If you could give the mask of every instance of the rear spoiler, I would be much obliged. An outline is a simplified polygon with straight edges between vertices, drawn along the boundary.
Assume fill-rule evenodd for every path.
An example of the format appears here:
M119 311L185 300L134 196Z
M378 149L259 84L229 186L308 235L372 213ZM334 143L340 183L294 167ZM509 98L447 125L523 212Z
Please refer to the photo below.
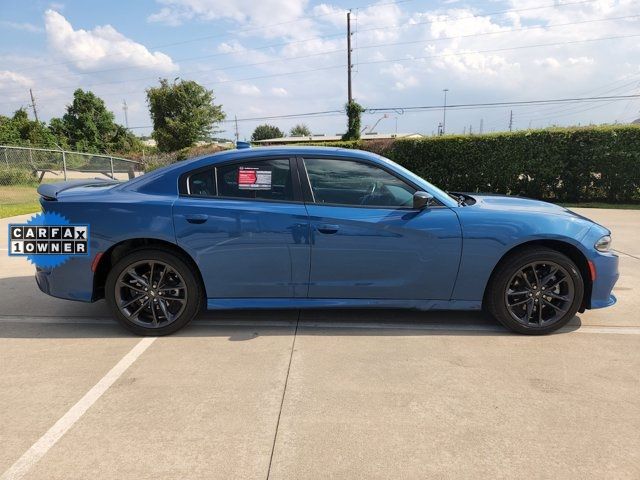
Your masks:
M119 184L119 181L94 178L96 179L91 179L73 180L55 183L41 184L37 189L38 194L47 200L56 200L59 194L64 191L77 187L94 186L102 186Z

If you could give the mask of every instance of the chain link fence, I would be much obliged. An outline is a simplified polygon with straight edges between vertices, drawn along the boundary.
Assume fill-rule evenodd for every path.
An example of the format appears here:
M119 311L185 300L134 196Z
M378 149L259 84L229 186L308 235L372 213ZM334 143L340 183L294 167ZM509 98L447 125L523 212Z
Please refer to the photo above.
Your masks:
M82 153L50 149L7 146L0 145L0 218L39 210L37 187L40 183L58 182L67 180L100 178L120 180L127 180L144 173L143 163L114 156Z
M104 177L119 180L127 180L143 173L143 164L139 162L114 156L83 153L60 150L9 146L0 146L0 185L28 185L45 182Z

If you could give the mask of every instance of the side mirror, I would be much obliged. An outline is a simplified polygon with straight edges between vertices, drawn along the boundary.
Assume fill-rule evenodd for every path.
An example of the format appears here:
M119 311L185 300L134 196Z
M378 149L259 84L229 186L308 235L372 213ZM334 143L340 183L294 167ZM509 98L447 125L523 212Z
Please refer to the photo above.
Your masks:
M413 196L413 208L420 210L430 206L433 200L433 196L427 192L421 191L416 191Z

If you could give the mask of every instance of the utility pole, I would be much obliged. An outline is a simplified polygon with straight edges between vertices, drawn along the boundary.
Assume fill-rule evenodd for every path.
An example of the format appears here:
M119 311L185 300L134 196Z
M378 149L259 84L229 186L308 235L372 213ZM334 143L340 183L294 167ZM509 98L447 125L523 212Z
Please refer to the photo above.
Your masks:
M483 134L484 130L483 118L480 119L479 134Z
M37 122L39 122L36 105L35 99L31 88L29 89L31 100L31 107L32 107L36 123Z
M514 111L510 110L509 125L509 129L510 133L512 131L513 123L513 112Z
M351 76L352 72L352 66L351 55L352 51L351 44L351 20L350 22L351 10L347 14L347 57L348 79L348 103L351 103L353 101L352 92L352 80Z
M123 108L125 120L125 125L128 131L129 128L128 117L128 107L125 99L123 99Z
M446 117L447 97L447 92L449 91L447 88L443 89L444 95L443 114L442 131L442 135L444 135L446 131Z
M235 133L236 145L239 139L238 123L237 119L237 115L234 115L235 125Z

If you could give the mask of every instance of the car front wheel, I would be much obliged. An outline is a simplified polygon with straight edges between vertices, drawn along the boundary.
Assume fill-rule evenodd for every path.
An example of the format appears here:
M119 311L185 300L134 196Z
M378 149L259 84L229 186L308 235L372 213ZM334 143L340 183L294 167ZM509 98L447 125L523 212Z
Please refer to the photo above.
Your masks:
M139 335L164 335L172 333L185 326L198 314L202 301L202 289L198 280L185 260L179 256L164 250L146 249L132 252L114 265L108 274L105 287L105 298L115 317L126 328Z
M485 308L490 314L508 328L517 332L527 334L545 334L556 330L567 324L574 316L582 302L584 291L584 282L574 262L562 253L543 247L532 247L512 254L501 263L493 274L485 301Z

